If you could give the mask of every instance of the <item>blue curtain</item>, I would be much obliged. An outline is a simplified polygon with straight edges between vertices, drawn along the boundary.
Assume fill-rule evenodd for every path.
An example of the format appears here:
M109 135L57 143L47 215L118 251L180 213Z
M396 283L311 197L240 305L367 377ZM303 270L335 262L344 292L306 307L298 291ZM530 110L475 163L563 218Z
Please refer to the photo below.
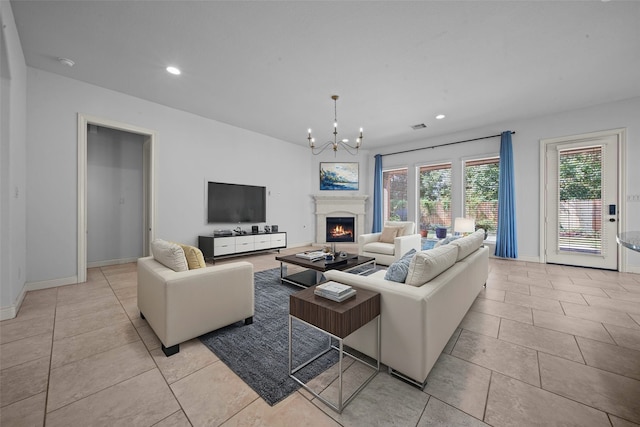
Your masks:
M515 196L514 173L511 131L506 131L501 134L499 178L498 203L498 219L496 243L495 255L499 257L508 258L518 258L515 206Z
M383 182L382 159L382 155L378 154L375 157L374 180L373 209L373 218L372 233L381 232L383 227L382 212L383 214Z

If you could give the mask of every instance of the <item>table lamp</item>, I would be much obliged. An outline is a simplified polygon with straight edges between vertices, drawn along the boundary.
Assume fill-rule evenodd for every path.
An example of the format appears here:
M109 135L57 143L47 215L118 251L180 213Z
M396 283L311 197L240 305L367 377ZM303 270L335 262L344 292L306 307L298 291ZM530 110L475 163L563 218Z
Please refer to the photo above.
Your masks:
M468 218L459 217L455 218L454 225L454 232L459 234L466 235L475 231L475 223L474 219Z

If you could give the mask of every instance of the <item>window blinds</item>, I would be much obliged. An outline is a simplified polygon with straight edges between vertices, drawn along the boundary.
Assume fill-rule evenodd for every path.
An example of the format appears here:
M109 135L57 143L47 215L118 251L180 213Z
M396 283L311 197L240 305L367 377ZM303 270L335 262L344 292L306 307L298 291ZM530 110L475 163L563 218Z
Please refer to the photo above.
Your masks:
M603 238L602 183L603 146L595 146L576 149L559 150L558 155L558 210L558 251L579 252L587 254L601 255L605 253L606 249Z

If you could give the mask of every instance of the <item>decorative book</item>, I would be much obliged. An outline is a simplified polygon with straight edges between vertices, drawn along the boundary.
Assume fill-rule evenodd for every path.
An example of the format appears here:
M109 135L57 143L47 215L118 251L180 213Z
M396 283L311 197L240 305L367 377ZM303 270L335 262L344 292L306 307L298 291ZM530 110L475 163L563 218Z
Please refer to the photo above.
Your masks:
M296 257L302 258L311 261L313 261L326 258L325 257L325 253L322 251L312 251L308 252L305 252L296 254Z
M352 289L351 286L332 281L328 281L317 286L316 289L324 291L325 293L332 294L336 296L340 296L346 293Z
M356 290L350 286L343 284L331 281L316 286L314 293L319 296L335 301L340 302L352 297L356 294Z
M356 295L356 289L351 289L344 293L340 295L338 295L324 291L322 289L318 290L317 286L313 293L316 295L333 301L340 302L344 301Z

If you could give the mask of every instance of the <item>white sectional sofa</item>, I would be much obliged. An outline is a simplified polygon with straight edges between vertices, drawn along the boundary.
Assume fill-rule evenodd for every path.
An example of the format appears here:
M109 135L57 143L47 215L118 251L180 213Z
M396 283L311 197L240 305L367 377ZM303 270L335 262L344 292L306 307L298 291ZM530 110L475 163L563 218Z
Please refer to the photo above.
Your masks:
M385 279L386 269L367 276L362 276L334 270L324 273L327 279L361 288L377 291L381 294L381 362L389 367L390 372L424 388L427 376L455 330L485 284L488 276L488 248L483 246L484 230L479 231L443 246L405 257L405 267L408 259L408 274L405 284ZM376 322L371 322L345 339L345 344L372 357L376 354Z

